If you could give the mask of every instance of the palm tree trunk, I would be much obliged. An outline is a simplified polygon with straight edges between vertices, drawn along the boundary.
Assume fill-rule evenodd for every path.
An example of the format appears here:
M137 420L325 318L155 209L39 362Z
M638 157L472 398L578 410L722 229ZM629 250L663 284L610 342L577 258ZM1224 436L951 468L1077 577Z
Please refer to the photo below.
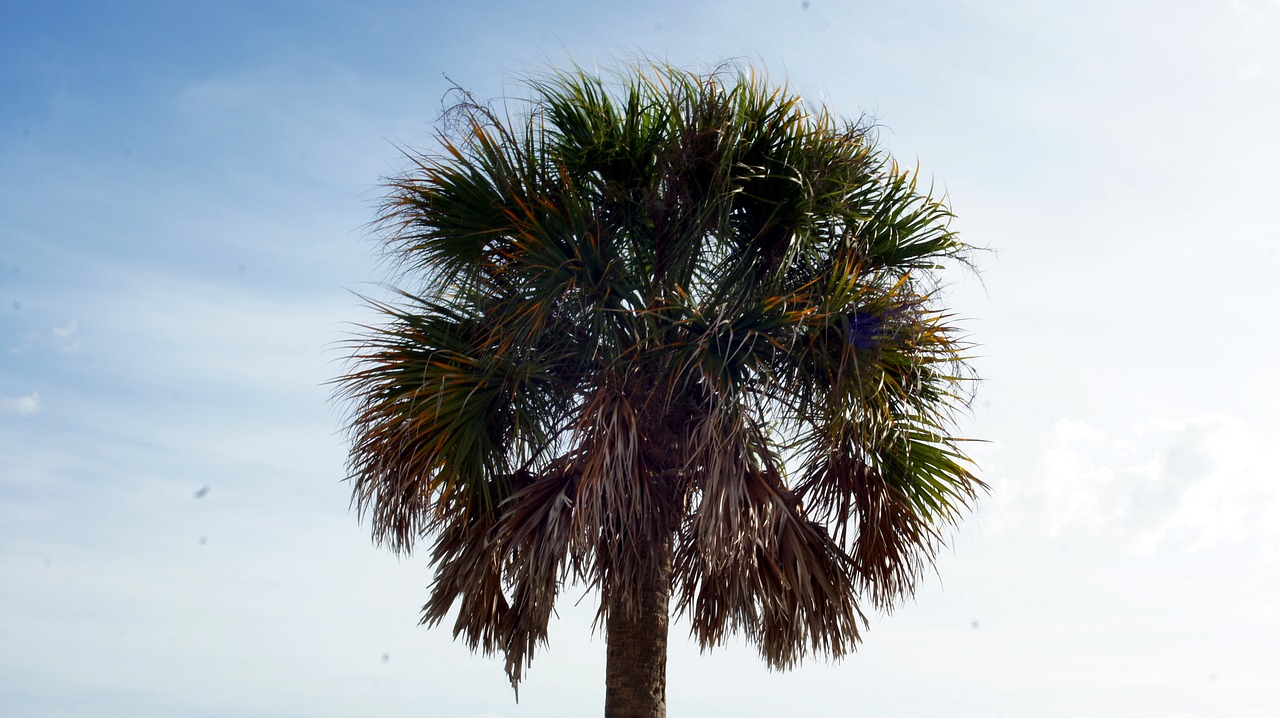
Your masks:
M666 675L670 582L672 568L671 541L668 537L655 551L654 560L637 596L638 609L633 616L621 611L609 611L606 623L607 648L605 718L666 718Z

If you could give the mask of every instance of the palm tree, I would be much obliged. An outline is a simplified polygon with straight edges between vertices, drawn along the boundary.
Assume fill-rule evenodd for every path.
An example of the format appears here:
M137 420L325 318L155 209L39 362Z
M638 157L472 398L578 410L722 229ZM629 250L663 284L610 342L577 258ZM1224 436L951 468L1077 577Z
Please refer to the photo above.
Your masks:
M700 74L661 65L635 65L609 81L575 70L528 81L528 105L513 116L463 96L439 136L439 153L411 156L412 170L391 181L379 225L390 255L416 285L377 307L383 323L362 330L339 391L351 404L353 502L381 544L402 553L429 539L435 575L422 622L435 625L457 606L454 634L475 650L503 654L514 687L542 643L558 593L573 583L595 588L607 643L606 716L663 716L669 601L705 650L744 633L772 668L790 668L812 651L838 658L855 647L865 626L864 607L888 609L910 594L952 524L982 488L950 427L966 396L965 344L936 297L942 271L969 250L949 227L950 210L877 148L868 125L841 121L745 67Z

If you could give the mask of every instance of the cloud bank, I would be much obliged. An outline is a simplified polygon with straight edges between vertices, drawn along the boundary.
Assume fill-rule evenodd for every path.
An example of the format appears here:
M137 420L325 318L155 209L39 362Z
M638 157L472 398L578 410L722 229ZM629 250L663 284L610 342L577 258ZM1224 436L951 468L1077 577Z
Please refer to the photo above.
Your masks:
M1138 553L1150 553L1167 547L1193 550L1232 544L1251 544L1280 559L1280 488L1266 469L1266 449L1258 432L1245 421L1233 416L1217 414L1178 420L1153 420L1119 432L1108 432L1097 425L1074 419L1061 419L1048 436L1034 471L1022 476L1008 477L997 484L989 516L993 529L1030 528L1050 536L1100 539Z

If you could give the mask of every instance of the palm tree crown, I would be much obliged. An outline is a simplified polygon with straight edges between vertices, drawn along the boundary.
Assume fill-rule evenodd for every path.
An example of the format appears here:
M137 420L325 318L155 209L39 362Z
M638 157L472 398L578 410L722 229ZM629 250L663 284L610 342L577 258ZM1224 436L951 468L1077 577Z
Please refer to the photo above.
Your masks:
M414 155L412 170L391 181L379 223L390 253L417 283L393 302L376 304L384 323L363 330L339 389L352 405L350 470L355 504L380 542L400 552L428 539L436 575L422 619L434 625L457 607L455 630L473 649L502 653L514 685L543 641L558 592L575 581L599 589L601 618L635 614L653 576L666 586L704 649L743 632L772 667L788 668L812 650L839 657L858 642L866 606L886 610L910 594L952 524L982 488L953 432L952 415L966 399L965 345L937 296L942 270L969 249L949 227L950 210L879 149L867 125L842 121L745 68L704 74L645 64L607 81L576 70L529 81L528 107L514 117L463 97L434 154Z

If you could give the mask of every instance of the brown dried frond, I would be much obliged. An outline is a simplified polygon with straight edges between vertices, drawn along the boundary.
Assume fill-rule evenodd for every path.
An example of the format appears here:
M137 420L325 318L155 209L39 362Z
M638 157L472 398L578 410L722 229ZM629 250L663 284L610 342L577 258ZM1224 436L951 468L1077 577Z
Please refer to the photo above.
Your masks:
M462 636L472 650L481 650L488 655L505 648L506 642L502 629L510 608L503 591L503 547L498 535L496 517L488 515L474 521L459 517L438 530L432 553L432 562L436 567L436 575L428 602L422 608L421 624L435 625L442 621L456 602L461 603L453 632L455 637Z
M634 599L652 561L651 548L674 531L675 518L671 487L663 481L664 475L647 464L641 415L644 400L632 398L613 382L606 382L586 401L577 435L574 469L580 477L576 499L574 536L582 542L575 547L575 553L588 561L587 572L602 592L601 615L610 610L631 611L637 609Z
M530 665L537 646L546 643L548 626L560 588L569 570L570 548L573 543L575 492L578 482L578 475L557 465L511 498L505 506L497 532L506 557L504 574L511 587L511 608L501 626L506 669L513 686L517 686L525 669Z
M789 668L811 650L821 650L837 658L855 645L866 620L856 604L856 574L852 559L819 526L805 518L799 501L783 484L773 458L762 447L768 446L759 430L718 413L696 428L693 459L701 490L697 506L678 542L674 576L679 588L678 609L691 617L692 631L704 649L720 644L729 633L741 631L754 643L772 667Z
M911 594L919 577L934 555L940 543L940 534L905 501L900 491L892 485L875 469L856 456L832 453L798 484L796 490L810 510L832 529L833 537L849 555L859 578L859 586L878 608L892 608L901 598Z

